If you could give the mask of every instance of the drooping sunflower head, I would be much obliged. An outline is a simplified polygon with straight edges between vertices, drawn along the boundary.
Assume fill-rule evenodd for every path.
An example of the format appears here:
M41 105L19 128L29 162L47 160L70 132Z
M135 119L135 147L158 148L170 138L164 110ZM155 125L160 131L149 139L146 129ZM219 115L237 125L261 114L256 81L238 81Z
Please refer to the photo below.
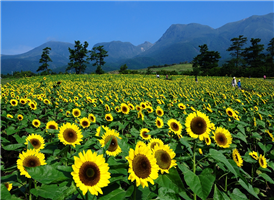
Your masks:
M148 132L149 134L150 130L146 128L142 128L140 131L140 136L145 140L149 140L151 137L151 135L147 134Z
M210 145L211 143L211 139L209 135L207 136L205 136L204 139L207 145Z
M74 117L78 117L81 116L81 110L77 108L75 109L74 110L73 108L72 113Z
M226 113L229 117L233 117L235 114L235 113L232 108L228 108L226 109Z
M182 104L184 103L179 103L178 105L179 109L184 110L186 109L186 105Z
M61 142L65 145L73 145L71 146L75 147L75 145L79 145L82 140L82 138L83 136L81 131L77 125L73 124L67 122L67 123L62 125L59 129L59 132L58 137Z
M221 127L217 127L217 128L213 134L212 138L213 138L218 146L224 148L229 148L232 142L232 137L230 133L227 129Z
M88 117L89 121L95 123L96 123L96 118L93 114L89 114Z
M176 156L176 155L172 149L167 145L160 145L156 144L153 150L154 157L155 157L157 161L157 165L159 166L159 169L161 172L162 175L164 172L169 173L169 169L172 167L177 165L176 162L177 161L172 159Z
M146 146L141 146L143 147L132 149L130 149L129 154L126 158L129 162L129 166L128 173L130 173L128 179L132 181L136 180L136 185L137 187L141 184L143 188L148 186L148 182L149 182L154 185L154 180L158 178L158 173L159 167L156 162L157 162L150 149Z
M110 156L117 156L120 152L121 154L121 149L118 144L118 138L121 139L123 138L119 137L119 133L116 130L112 129L107 129L104 135L103 135L101 140L99 140L101 147L104 147L110 140L110 144L108 150L105 152Z
M77 186L82 192L84 196L88 191L93 195L98 195L98 191L101 195L103 193L101 188L105 187L110 183L109 179L110 179L109 167L102 155L97 155L96 151L94 154L91 150L87 150L87 152L84 151L79 153L78 156L74 156L74 165L72 165L73 170L71 174Z
M26 171L24 167L35 167L43 165L46 165L45 158L44 154L42 153L41 153L35 149L29 149L25 152L23 152L19 154L19 158L17 161L17 168L19 169L20 173L20 175L23 175L27 177L27 178L31 178L31 177L27 171Z
M115 110L117 113L121 112L121 110L119 106L117 106L116 105Z
M14 117L10 114L7 114L7 118L12 118Z
M30 142L34 149L38 150L39 152L42 148L43 150L45 146L45 142L43 138L43 137L37 134L33 134L29 135L26 139L26 140L24 144L28 145L28 142Z
M32 125L36 127L37 129L41 124L41 122L37 119L35 119L32 121Z
M146 109L148 113L153 113L153 109L152 106L146 106Z
M201 141L210 133L210 121L207 115L198 111L192 113L187 116L185 124L187 133L193 138L198 138L198 136Z
M88 128L90 126L90 122L88 118L87 117L83 117L85 118L80 119L80 125L84 128Z
M128 105L130 109L131 110L135 110L135 108L133 104L131 103L128 104Z
M180 138L182 137L181 132L182 134L182 126L180 122L174 119L172 119L168 120L168 123L167 123L169 127L169 130L174 133Z
M12 99L11 98L10 103L12 106L17 106L18 105L18 101L16 99Z
M162 108L158 106L156 109L156 114L159 116L163 116L164 114L164 112Z
M49 121L46 125L46 129L58 130L58 124L54 121Z
M154 138L150 139L150 140L147 146L152 150L153 150L156 145L160 145L158 146L164 145L163 141L157 138Z
M254 152L250 152L249 155L251 156L256 160L260 159L259 158L257 152L253 151Z
M23 116L22 114L18 114L17 119L20 121L22 121L24 117Z
M257 111L260 109L256 106L254 106L254 110Z
M158 128L162 128L164 125L164 123L162 119L158 117L157 117L155 121L155 123L157 127Z
M242 167L243 165L243 161L240 154L239 153L237 149L234 149L232 154L233 158L233 159L237 165L237 166Z
M260 153L259 159L259 163L262 168L267 168L267 162L265 157L261 154Z
M123 103L121 103L121 110L123 114L129 114L130 110L130 109L127 104Z
M110 112L110 108L108 104L105 104L105 110L109 112Z
M111 113L109 113L105 115L105 117L106 121L110 121L108 122L113 121L113 117Z
M4 184L8 191L10 191L11 190L13 186L12 187L12 183L6 182Z
M142 119L144 122L144 113L143 115L142 111L140 111L137 113L137 117Z

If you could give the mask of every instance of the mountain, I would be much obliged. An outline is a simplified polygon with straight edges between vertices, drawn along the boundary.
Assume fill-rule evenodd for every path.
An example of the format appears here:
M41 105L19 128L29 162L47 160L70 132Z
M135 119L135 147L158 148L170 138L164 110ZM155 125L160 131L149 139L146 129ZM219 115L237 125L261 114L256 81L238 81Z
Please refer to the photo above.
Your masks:
M121 65L126 64L129 69L139 69L154 65L158 65L178 63L186 61L191 62L193 58L199 54L199 45L207 44L210 51L218 51L221 56L220 63L230 58L229 52L227 50L231 44L231 39L243 34L248 41L245 47L250 46L250 38L261 38L260 44L264 44L266 49L267 45L274 35L273 22L274 14L270 13L262 16L255 15L239 21L228 23L216 29L214 29L209 26L195 23L185 24L174 24L169 27L158 41L153 44L147 41L142 44L136 46L128 42L115 41L98 43L93 46L103 45L109 56L105 58L106 64L103 70L108 70L119 69ZM69 61L69 53L68 48L74 48L74 44L62 42L56 42L50 41L30 51L23 54L10 56L6 55L1 55L2 73L10 73L11 71L30 70L35 72L40 64L39 61L42 53L42 49L46 47L51 47L50 56L53 62L49 63L53 71L64 71L65 67ZM94 67L89 64L86 72L94 71Z

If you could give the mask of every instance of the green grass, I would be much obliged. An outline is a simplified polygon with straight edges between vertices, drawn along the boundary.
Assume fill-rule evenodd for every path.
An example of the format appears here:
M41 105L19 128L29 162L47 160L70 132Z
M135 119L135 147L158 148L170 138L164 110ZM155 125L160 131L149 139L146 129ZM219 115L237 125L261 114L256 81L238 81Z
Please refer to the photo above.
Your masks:
M163 70L168 71L172 71L174 70L179 72L183 71L187 71L188 70L192 71L192 64L176 64L176 65L164 67L158 68L151 68L151 70L155 72ZM146 68L144 69L137 70L140 71L145 71L148 69Z
M18 78L2 78L1 80L1 84L4 85L8 83L9 82L20 79Z

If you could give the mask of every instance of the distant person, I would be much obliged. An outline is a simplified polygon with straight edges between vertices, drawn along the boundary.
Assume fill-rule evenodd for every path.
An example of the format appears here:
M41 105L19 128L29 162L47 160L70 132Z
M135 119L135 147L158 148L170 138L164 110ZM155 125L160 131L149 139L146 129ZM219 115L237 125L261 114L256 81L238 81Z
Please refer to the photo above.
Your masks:
M166 80L168 80L168 74L166 74Z
M241 89L241 82L239 78L238 84L238 88Z
M198 84L197 76L195 76L195 80Z
M159 74L157 74L156 77L159 78Z
M263 76L264 80L266 79L266 75Z
M235 87L237 85L236 80L235 76L234 78L233 76L232 82L232 86Z

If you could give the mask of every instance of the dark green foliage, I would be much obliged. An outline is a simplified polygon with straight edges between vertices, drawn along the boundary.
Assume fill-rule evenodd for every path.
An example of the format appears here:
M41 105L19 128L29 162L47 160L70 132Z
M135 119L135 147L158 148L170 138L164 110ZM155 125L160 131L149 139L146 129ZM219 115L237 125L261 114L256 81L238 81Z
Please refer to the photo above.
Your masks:
M97 68L95 72L97 73L95 74L102 74L105 72L102 70L102 66L107 62L104 61L105 57L107 57L108 56L107 51L102 47L104 46L96 46L98 47L93 47L92 51L90 51L91 55L89 59L92 61L95 60L95 64L94 62L93 66L97 66Z
M273 75L274 77L274 36L270 41L266 50L267 50L268 54L266 56L266 60L265 58L266 62L265 64L266 68L266 74L271 75Z
M41 59L40 58L39 63L42 63L41 67L40 65L38 69L37 68L37 73L38 71L42 71L46 70L46 72L48 75L51 70L49 69L48 68L49 65L48 62L52 62L51 58L49 56L49 50L50 52L51 48L47 47L43 49L43 54L42 52Z
M238 68L241 61L242 60L241 57L243 51L243 47L246 43L247 39L246 37L243 37L243 35L241 35L237 38L233 38L229 41L233 42L229 48L226 50L231 52L230 55L235 58L233 58L233 62L234 62L236 67Z
M193 63L193 68L197 68L195 70L196 73L198 67L201 71L203 71L204 76L205 75L208 75L208 71L213 68L216 67L218 67L218 62L221 57L220 56L219 52L215 51L208 51L208 48L206 44L202 44L204 45L199 45L200 49L200 54L195 57L194 56Z
M70 58L70 61L66 70L67 71L71 69L75 69L76 74L79 74L84 73L87 66L85 65L89 63L86 59L85 61L86 55L88 53L87 46L88 48L88 44L85 40L84 45L81 44L79 40L77 41L75 41L75 43L74 50L70 48L68 48L70 53L69 60Z
M119 72L119 73L123 74L127 73L127 68L129 67L125 64L121 66Z
M260 67L264 65L264 59L265 55L261 52L264 50L264 45L262 44L257 44L262 40L258 38L251 38L250 43L251 41L251 46L244 49L242 55L248 66L249 66L252 68Z

